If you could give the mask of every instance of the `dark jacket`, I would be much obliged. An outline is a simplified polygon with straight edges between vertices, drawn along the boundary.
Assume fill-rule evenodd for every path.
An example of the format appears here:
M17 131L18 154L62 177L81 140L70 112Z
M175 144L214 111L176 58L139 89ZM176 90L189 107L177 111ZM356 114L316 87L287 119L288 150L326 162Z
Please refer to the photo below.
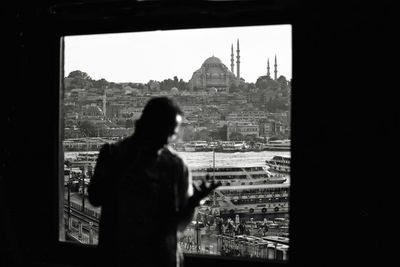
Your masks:
M99 247L102 257L114 265L123 265L126 261L133 266L159 266L161 261L163 266L177 266L180 257L177 246L177 214L187 203L188 175L188 169L181 158L166 146L160 149L152 147L151 143L144 140L138 140L133 136L115 144L104 144L100 151L95 170L88 189L90 203L95 206L101 206L102 212L99 228Z

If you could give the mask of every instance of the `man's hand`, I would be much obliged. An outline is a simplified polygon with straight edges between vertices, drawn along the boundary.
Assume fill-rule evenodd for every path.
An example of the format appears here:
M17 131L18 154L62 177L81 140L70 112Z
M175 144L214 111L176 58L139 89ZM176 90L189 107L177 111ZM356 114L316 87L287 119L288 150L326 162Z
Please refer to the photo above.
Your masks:
M216 183L215 178L211 178L207 173L206 177L202 177L202 180L199 186L193 185L194 191L193 198L197 201L195 202L200 202L201 200L207 196L216 188L221 185L221 182L217 182Z

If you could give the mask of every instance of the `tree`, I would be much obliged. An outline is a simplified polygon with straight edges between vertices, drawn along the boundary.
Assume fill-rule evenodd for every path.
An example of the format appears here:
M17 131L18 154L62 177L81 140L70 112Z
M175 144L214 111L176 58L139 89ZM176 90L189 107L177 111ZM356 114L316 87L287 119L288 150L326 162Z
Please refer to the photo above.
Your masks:
M95 80L93 83L93 87L100 89L103 89L107 87L109 83L103 78L99 80Z
M248 87L249 91L251 89L255 89L256 87L257 86L253 83L249 83Z
M185 91L189 90L189 86L188 83L184 82L183 79L180 79L178 85L178 87L177 88L181 91Z
M229 89L229 91L230 93L239 92L239 87L234 84L236 83L232 83Z
M240 141L244 139L243 135L240 133L236 132L232 132L229 137L229 140L234 141Z
M277 80L280 84L282 92L283 91L287 91L288 89L288 81L287 81L285 76L281 75Z
M195 135L194 139L197 140L211 141L211 139L210 132L208 130L204 129L200 131L195 133Z
M79 70L76 70L69 73L68 78L70 78L71 79L70 84L67 89L79 88L80 89L93 87L93 81L87 73Z
M174 85L174 81L171 79L166 79L160 82L160 90L163 91L168 91L173 87L178 87Z
M224 126L215 131L214 131L210 133L210 137L214 140L219 140L226 141L227 133L227 127L225 124Z
M116 88L120 90L124 87L120 84L112 82L109 82L108 87L111 88Z
M266 89L268 86L267 79L269 78L266 76L260 76L257 80L255 84L256 87L260 89Z
M174 76L173 79L164 79L164 80L160 82L160 90L163 91L167 91L171 90L171 88L175 87L179 89L179 91L187 90L189 89L189 85L181 79L180 79L176 76Z
M79 89L88 88L92 87L92 81L79 78L73 78L70 83L70 85L68 89L79 88Z
M73 78L86 79L91 80L90 76L85 72L83 72L79 70L74 70L76 71L73 71L69 73L68 78Z
M254 146L254 143L257 138L255 135L245 135L242 140L246 141L247 142L253 143Z

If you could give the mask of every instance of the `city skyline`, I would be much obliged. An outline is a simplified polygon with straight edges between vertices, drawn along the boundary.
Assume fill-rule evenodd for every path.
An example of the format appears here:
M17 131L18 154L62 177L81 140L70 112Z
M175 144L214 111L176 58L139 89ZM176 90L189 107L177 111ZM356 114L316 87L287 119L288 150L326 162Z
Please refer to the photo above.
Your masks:
M272 26L259 26L201 29L178 30L94 35L70 36L65 37L65 62L64 69L66 77L71 71L80 70L85 72L91 77L97 80L103 78L110 82L122 83L127 82L146 83L150 80L161 81L165 79L171 79L175 76L187 82L191 79L193 72L199 69L205 60L212 56L218 57L230 71L231 48L233 44L235 63L235 76L236 72L237 39L240 43L240 77L246 81L255 83L258 77L267 74L267 60L269 59L271 77L273 77L275 55L277 59L278 78L281 74L290 80L292 75L291 25L274 25Z

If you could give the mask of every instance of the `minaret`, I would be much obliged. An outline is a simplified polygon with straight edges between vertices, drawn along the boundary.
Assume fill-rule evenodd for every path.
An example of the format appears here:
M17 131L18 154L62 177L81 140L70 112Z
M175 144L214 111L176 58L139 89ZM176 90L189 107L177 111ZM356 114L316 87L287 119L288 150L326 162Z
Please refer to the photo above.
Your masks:
M275 62L274 66L275 68L274 72L275 76L274 74L274 79L277 80L277 58L275 54Z
M237 39L237 62L236 60L237 68L237 80L240 81L240 52L239 43L239 39Z
M106 100L107 102L106 97L106 92L104 89L104 93L102 101L103 99L103 113L105 119L107 117L106 112Z
M270 77L270 70L269 59L268 57L267 64L267 77Z
M233 43L231 46L231 72L234 73L234 56L233 47Z

